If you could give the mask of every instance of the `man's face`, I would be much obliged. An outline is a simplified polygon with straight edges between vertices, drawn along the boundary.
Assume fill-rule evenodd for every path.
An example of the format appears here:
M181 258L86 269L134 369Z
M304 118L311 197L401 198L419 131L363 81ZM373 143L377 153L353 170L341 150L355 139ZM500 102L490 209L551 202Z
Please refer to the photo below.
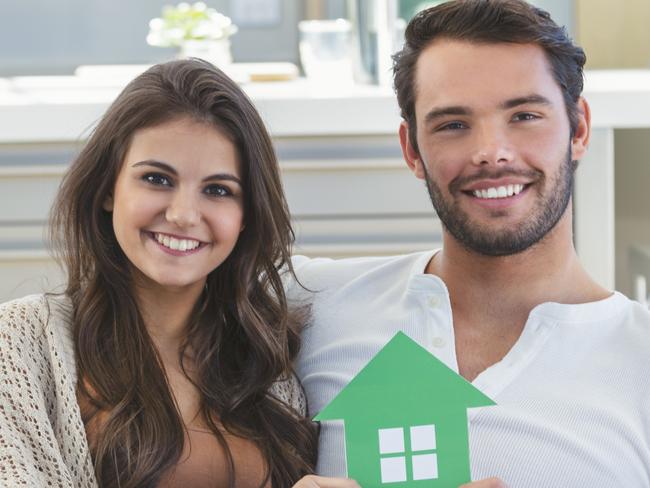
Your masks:
M406 146L405 155L411 154L411 165L417 176L426 180L432 202L445 228L454 239L472 251L491 256L509 255L523 251L542 239L566 213L572 192L575 160L584 153L584 147L572 142L568 117L561 90L553 77L550 65L541 47L529 44L480 44L440 39L424 50L417 62L415 80L418 153ZM401 140L405 146L404 126Z

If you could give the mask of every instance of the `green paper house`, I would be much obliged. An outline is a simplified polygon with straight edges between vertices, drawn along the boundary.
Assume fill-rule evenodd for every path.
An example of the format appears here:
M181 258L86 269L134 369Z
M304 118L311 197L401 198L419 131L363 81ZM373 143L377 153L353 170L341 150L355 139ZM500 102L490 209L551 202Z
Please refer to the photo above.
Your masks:
M399 332L314 419L320 421L343 419L345 428L345 442L348 476L355 479L363 488L383 487L394 488L416 487L421 488L455 488L470 481L467 408L495 405L493 401L403 333Z

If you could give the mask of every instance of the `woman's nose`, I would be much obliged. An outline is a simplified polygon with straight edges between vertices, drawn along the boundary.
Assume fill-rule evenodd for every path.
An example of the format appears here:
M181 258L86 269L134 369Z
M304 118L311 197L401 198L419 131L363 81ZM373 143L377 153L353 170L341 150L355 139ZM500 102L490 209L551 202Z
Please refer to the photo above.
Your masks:
M200 220L200 214L199 205L195 197L179 191L174 197L167 208L165 217L168 221L182 228L197 225Z

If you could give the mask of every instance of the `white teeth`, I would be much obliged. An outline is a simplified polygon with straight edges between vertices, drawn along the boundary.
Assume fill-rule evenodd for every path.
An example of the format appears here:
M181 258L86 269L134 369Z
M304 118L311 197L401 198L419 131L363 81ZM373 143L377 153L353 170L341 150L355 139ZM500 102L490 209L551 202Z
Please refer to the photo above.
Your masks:
M513 196L519 194L523 190L524 186L523 184L511 184L511 185L487 188L488 189L474 190L473 195L478 198L486 199L505 198Z
M173 250L186 251L192 250L196 248L200 245L200 241L185 239L178 239L157 233L154 233L154 236L157 242Z

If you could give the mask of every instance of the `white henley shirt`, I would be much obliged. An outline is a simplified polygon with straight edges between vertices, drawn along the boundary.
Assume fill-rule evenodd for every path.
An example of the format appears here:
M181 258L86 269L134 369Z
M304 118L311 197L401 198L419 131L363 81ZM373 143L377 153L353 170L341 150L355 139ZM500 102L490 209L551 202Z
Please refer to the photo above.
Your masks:
M468 410L472 479L500 476L510 488L549 488L572 487L607 488L650 488L650 312L616 292L602 301L576 305L543 302L532 310L519 340L502 360L485 370L472 383L497 403L498 406ZM303 339L297 370L308 396L310 415L318 413L400 329L457 372L451 304L445 284L436 276L423 273L433 252L386 258L357 258L341 260L293 258L298 278L310 293L292 283L287 287L290 300L311 300L312 312ZM324 422L321 430L318 473L331 476L345 476L345 452L342 422Z

